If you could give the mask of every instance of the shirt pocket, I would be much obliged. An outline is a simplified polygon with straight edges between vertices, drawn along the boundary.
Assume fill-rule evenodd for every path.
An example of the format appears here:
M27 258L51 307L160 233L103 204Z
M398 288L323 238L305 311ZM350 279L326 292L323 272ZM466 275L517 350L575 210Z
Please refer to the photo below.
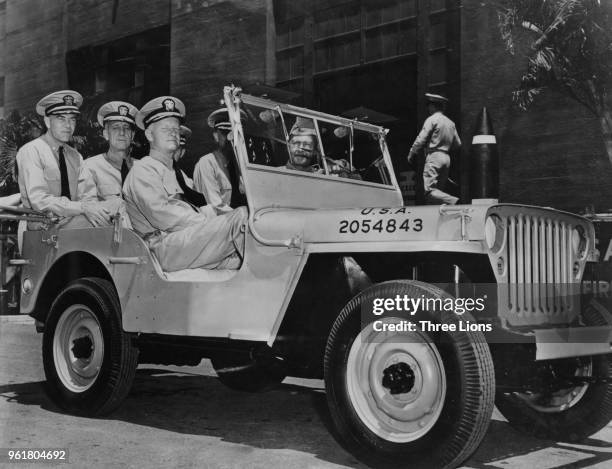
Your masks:
M50 166L43 168L43 175L46 181L54 182L59 181L61 180L59 168Z

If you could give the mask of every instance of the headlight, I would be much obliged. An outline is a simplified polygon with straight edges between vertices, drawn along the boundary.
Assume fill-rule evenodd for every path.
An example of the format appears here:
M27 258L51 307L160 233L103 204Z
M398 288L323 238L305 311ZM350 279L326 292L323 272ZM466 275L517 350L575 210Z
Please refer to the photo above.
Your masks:
M587 252L587 239L586 234L584 229L581 225L577 225L572 231L572 244L573 254L579 259L583 259Z
M28 278L25 278L22 283L22 289L23 293L27 295L28 294L33 290L33 285L32 281Z
M503 222L501 218L494 214L486 218L485 227L485 240L488 248L493 252L498 252L501 248L503 244L504 238L504 231Z

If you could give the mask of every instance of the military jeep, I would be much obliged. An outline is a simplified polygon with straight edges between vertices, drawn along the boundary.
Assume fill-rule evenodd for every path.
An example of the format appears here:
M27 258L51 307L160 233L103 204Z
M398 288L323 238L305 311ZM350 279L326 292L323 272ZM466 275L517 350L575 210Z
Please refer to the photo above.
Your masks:
M233 87L224 88L224 100L232 123L231 139L239 165L249 210L244 260L239 270L188 270L166 273L137 233L120 227L74 230L25 231L20 258L12 262L22 268L20 312L34 317L43 337L43 357L47 393L63 410L80 415L104 415L116 409L129 392L138 363L195 364L208 357L224 385L243 391L262 391L281 382L287 376L323 379L335 437L364 462L430 467L458 466L475 451L486 433L495 403L513 426L546 438L577 441L603 428L612 416L610 338L612 320L607 310L582 306L576 288L594 251L593 223L579 216L551 209L491 202L456 206L404 206L386 143L385 128L250 96ZM313 120L319 161L317 171L298 171L290 167L289 131L298 118ZM461 297L488 298L471 312L441 306ZM409 311L398 306L406 298L433 300L434 307ZM345 174L334 172L334 161L344 160ZM374 308L384 304L384 314Z

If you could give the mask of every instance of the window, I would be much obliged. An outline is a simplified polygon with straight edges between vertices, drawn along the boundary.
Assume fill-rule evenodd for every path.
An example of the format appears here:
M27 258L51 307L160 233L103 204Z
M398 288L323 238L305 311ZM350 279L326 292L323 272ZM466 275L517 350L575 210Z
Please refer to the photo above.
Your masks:
M139 106L153 97L169 93L170 67L170 30L167 25L96 46L87 46L67 53L67 62L69 86L87 96L97 96L103 99L125 100Z
M275 0L277 41L276 46L278 87L297 91L301 84L305 93L313 87L308 82L320 75L338 72L383 61L409 57L416 54L417 32L416 0L369 0L319 1L302 4L298 7L290 0Z

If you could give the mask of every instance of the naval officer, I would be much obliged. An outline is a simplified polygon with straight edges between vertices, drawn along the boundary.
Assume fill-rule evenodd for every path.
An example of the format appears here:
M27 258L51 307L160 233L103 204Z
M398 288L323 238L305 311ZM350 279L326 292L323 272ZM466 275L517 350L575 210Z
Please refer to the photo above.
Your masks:
M125 211L122 195L122 185L134 161L130 156L135 130L135 117L138 110L132 104L121 101L112 101L101 106L97 114L97 120L103 128L103 135L110 146L106 152L93 156L85 160L84 165L91 173L95 183L98 200L103 201L103 205L108 208L111 214L121 216L123 225L130 228L129 219Z
M203 156L199 160L194 169L194 188L204 195L209 205L213 206L218 214L226 213L241 205L246 205L246 201L241 192L244 192L241 186L235 155L231 143L228 138L231 128L227 109L223 108L214 111L207 117L207 124L211 128L216 147L214 151Z
M173 157L180 146L180 125L185 116L185 106L179 99L169 96L163 96L147 102L136 115L136 123L143 130L150 145L150 154L135 163L127 177L123 189L127 210L134 228L147 242L165 271L173 271L190 268L231 269L239 268L244 250L244 227L248 214L244 207L218 217L205 207L198 208L186 201L173 168Z
M52 93L42 98L36 105L36 112L43 117L48 132L21 147L17 154L18 179L22 203L25 207L50 213L61 218L60 228L83 228L108 225L110 221L110 212L98 202L92 176L83 164L83 159L79 152L69 145L75 129L82 98L80 94L71 90L65 90ZM28 229L48 228L41 224L29 223Z

